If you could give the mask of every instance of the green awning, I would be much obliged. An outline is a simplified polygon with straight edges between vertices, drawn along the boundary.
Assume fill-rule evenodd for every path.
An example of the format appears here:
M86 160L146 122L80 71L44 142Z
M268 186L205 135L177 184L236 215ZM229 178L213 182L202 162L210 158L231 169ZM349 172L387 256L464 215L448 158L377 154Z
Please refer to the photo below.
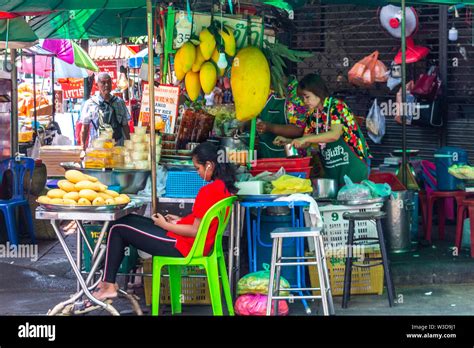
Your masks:
M0 47L3 48L8 44L8 48L22 48L29 47L35 44L38 39L37 35L33 31L23 18L15 18L8 20L0 20Z
M29 23L31 27L40 38L90 39L109 38L131 37L147 35L146 20L146 11L143 7L129 10L100 9L96 10L92 9L80 10L75 11L74 16L71 16L69 11L63 11L41 16L34 17Z

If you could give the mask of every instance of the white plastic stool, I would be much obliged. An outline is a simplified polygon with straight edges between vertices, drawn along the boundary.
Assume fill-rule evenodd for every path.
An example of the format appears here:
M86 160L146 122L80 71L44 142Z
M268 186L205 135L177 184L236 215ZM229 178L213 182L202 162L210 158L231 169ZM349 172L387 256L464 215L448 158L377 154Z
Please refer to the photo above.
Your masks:
M326 316L335 314L328 272L324 250L324 246L322 237L320 233L321 228L312 228L308 227L300 228L289 228L285 227L276 229L270 234L273 241L272 256L270 270L270 275L266 313L267 316L271 314L272 299L277 301L273 304L275 316L278 314L278 300L283 299L322 299L323 313ZM320 283L320 288L300 288L280 289L280 275L282 266L300 266L302 265L317 265L318 272ZM282 257L282 246L284 238L298 238L296 237L306 238L308 237L313 238L315 247L315 257L310 257L299 256L293 257ZM312 291L319 290L322 295L284 296L279 296L280 291ZM311 259L315 261L304 261ZM285 260L291 260L286 263Z

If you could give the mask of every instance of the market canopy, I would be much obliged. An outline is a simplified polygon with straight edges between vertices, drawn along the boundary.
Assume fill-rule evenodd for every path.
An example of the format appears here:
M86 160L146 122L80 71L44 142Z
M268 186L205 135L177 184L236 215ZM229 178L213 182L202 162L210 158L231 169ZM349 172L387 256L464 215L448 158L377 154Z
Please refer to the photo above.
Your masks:
M129 68L140 68L142 65L142 63L148 63L148 50L147 48L142 50L132 57L128 59L128 64ZM159 67L160 63L160 58L155 56L154 61L154 65Z
M0 48L4 48L8 45L9 48L22 48L29 47L33 45L37 42L38 38L26 21L22 18L13 18L15 19L0 20Z

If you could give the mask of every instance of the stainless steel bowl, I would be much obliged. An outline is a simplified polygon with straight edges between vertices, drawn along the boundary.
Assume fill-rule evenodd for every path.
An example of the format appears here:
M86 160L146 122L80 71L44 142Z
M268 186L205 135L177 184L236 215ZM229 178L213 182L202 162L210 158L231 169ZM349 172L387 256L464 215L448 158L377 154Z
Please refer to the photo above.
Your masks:
M332 199L337 197L338 187L337 183L335 179L321 178L316 178L312 180L313 188L313 197L317 198Z
M121 193L130 194L135 194L139 191L144 189L148 178L150 174L150 170L128 169L89 169L83 168L80 164L69 162L65 163L61 163L61 166L67 170L72 169L78 170L88 175L94 176L102 183L108 186L121 186Z

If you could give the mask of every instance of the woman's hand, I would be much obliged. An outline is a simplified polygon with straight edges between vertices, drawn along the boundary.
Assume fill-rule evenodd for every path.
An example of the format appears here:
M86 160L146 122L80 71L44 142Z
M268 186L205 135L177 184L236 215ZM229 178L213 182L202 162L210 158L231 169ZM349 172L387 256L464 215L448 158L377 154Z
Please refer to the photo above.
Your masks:
M260 134L266 133L267 132L271 132L271 125L270 123L259 120L257 120L256 127L257 132Z
M176 215L168 214L163 217L167 220L165 221L167 221L171 223L175 223L181 219L182 218Z
M298 149L303 148L305 148L309 146L309 142L308 144L303 136L302 138L298 138L293 140L291 143L294 147Z
M278 146L282 146L291 143L291 139L283 137L284 136L278 136L273 140L273 144Z
M154 224L165 229L168 223L165 217L161 214L158 213L151 216L152 221L153 219Z

